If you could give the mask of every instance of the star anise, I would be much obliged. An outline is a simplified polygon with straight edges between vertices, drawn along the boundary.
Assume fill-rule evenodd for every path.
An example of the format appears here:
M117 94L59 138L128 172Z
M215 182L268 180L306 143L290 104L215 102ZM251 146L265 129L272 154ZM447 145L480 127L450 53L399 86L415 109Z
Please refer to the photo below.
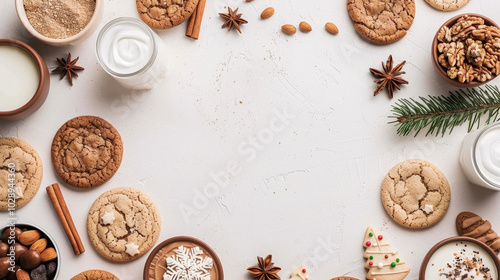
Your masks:
M67 74L69 78L70 84L73 85L72 79L72 75L78 77L78 74L74 71L79 70L84 70L84 68L75 64L78 62L79 57L73 60L71 60L71 53L69 53L66 61L64 58L57 58L57 60L62 66L58 67L51 72L61 72L61 74L60 79L65 78L63 77Z
M263 259L262 257L257 257L259 265L257 266L253 266L246 269L251 273L255 275L255 279L262 280L278 280L282 279L276 274L282 269L279 267L275 267L273 262L272 261L272 255L269 255Z
M228 31L232 30L233 25L240 33L242 33L239 25L248 23L247 21L241 18L242 14L237 14L238 10L238 7L237 9L233 11L229 6L228 9L228 13L219 13L220 16L226 20L226 21L222 26L221 28L228 27Z
M387 87L387 91L391 100L393 97L394 88L401 90L400 84L408 84L408 81L398 76L406 73L400 70L405 65L406 61L404 61L393 68L393 60L391 54L388 59L386 64L382 63L383 72L379 70L371 68L369 70L373 75L381 78L373 81L379 84L374 92L374 97L385 87Z

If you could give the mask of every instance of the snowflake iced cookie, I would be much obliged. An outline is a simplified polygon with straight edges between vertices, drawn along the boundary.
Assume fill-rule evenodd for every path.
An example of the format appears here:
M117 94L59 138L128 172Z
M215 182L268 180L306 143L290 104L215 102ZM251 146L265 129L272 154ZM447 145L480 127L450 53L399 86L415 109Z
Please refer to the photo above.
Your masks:
M437 223L443 217L447 210L450 202L451 191L447 179L438 167L424 160L412 159L401 162L393 167L384 178L381 188L381 197L383 205L387 213L398 223L406 227L413 228L427 228Z
M405 261L399 258L397 250L393 249L391 245L385 242L384 237L377 232L377 233L370 227L368 227L364 237L363 246L365 250L363 257L367 259L364 267L369 270L365 279L388 280L402 280L408 275L410 268L405 265Z
M87 232L92 244L99 254L107 259L118 262L127 262L137 259L151 249L158 239L161 227L161 222L159 211L149 197L140 191L133 188L125 187L113 189L104 193L96 200L90 209L87 219Z
M161 243L152 251L147 260L144 271L144 279L153 280L189 280L193 279L200 280L224 280L222 265L216 253L205 243L195 238L183 236L179 236L167 240Z

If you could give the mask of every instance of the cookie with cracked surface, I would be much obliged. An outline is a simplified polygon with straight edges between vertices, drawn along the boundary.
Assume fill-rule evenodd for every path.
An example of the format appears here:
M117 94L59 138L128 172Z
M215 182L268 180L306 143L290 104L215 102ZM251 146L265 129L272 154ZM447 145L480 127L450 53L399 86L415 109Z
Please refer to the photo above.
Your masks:
M113 274L106 271L100 270L94 269L96 270L88 270L81 273L71 278L70 280L119 280L119 278L114 275Z
M348 12L358 33L365 38L374 43L381 44L388 44L396 41L404 37L412 25L415 17L415 5L414 0L348 0L347 3Z
M456 221L456 228L459 235L470 237L474 238L482 242L487 244L496 254L500 254L500 238L498 234L492 229L492 225L488 220L484 220L478 215L474 213L470 212L462 212L457 215Z
M452 11L457 10L461 8L467 4L470 0L425 0L429 5L438 10L445 11Z
M442 172L433 164L423 160L413 159L401 162L392 168L385 177L382 183L381 192L382 203L389 216L394 219L397 223L409 228L427 228L437 223L445 214L449 206L451 193L448 181Z
M42 161L37 152L29 143L21 139L16 138L0 137L0 210L8 210L9 199L15 198L15 208L17 209L27 204L35 195L42 181L43 169ZM11 183L15 183L13 191L9 192Z
M148 196L142 192L136 189L128 187L120 187L108 191L104 193L94 202L89 211L87 219L87 230L90 241L97 252L107 259L118 262L127 262L137 259L151 249L158 239L161 227L161 221L159 212L156 206Z
M94 188L108 181L117 171L122 161L123 149L123 145L121 137L117 130L109 123L103 119L95 116L80 116L67 121L57 132L52 143L51 152L52 162L56 172L66 183L79 188Z
M176 26L182 23L191 16L198 4L198 0L136 0L136 6L142 20L150 27L160 29L168 29Z

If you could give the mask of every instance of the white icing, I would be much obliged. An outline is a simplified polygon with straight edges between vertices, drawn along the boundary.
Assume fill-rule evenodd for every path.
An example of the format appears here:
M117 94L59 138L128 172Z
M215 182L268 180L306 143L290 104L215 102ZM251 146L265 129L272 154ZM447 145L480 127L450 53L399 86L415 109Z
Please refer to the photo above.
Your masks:
M163 280L211 280L211 270L213 266L213 260L209 257L202 257L205 253L198 247L194 247L190 249L180 245L178 248L174 250L175 254L173 256L166 258L167 270L163 276Z
M108 212L106 211L104 215L102 217L102 221L104 225L108 225L112 224L115 219L114 214L113 212Z
M423 210L425 212L428 214L432 213L434 211L433 206L434 205L425 204L425 206Z
M135 255L139 254L139 250L137 249L140 247L132 242L125 245L126 249L125 252L131 256L135 256Z

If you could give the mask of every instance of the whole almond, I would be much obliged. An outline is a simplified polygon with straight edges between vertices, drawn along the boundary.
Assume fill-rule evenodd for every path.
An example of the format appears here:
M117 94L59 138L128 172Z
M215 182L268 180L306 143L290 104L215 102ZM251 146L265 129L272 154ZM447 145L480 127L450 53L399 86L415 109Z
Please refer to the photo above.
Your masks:
M266 19L270 17L274 14L275 10L273 9L275 8L270 7L266 8L261 14L261 18L263 19Z
M286 24L282 26L282 31L287 34L291 35L296 33L296 27L290 24Z
M338 27L334 24L331 22L327 22L325 25L326 30L331 33L335 35L339 33Z
M32 250L37 251L40 255L46 248L47 244L47 240L45 238L41 238L31 245L30 250Z
M38 240L40 239L41 235L39 231L35 230L29 230L21 233L18 238L20 243L26 246L32 245L34 243Z
M312 27L307 22L303 21L301 22L300 22L299 26L300 30L304 32L308 32L312 31Z
M30 276L27 272L22 269L18 269L15 275L16 275L16 279L19 280L30 280Z
M41 262L47 262L52 260L56 258L57 257L57 253L54 248L48 247L50 248L46 248L40 255L40 258Z

